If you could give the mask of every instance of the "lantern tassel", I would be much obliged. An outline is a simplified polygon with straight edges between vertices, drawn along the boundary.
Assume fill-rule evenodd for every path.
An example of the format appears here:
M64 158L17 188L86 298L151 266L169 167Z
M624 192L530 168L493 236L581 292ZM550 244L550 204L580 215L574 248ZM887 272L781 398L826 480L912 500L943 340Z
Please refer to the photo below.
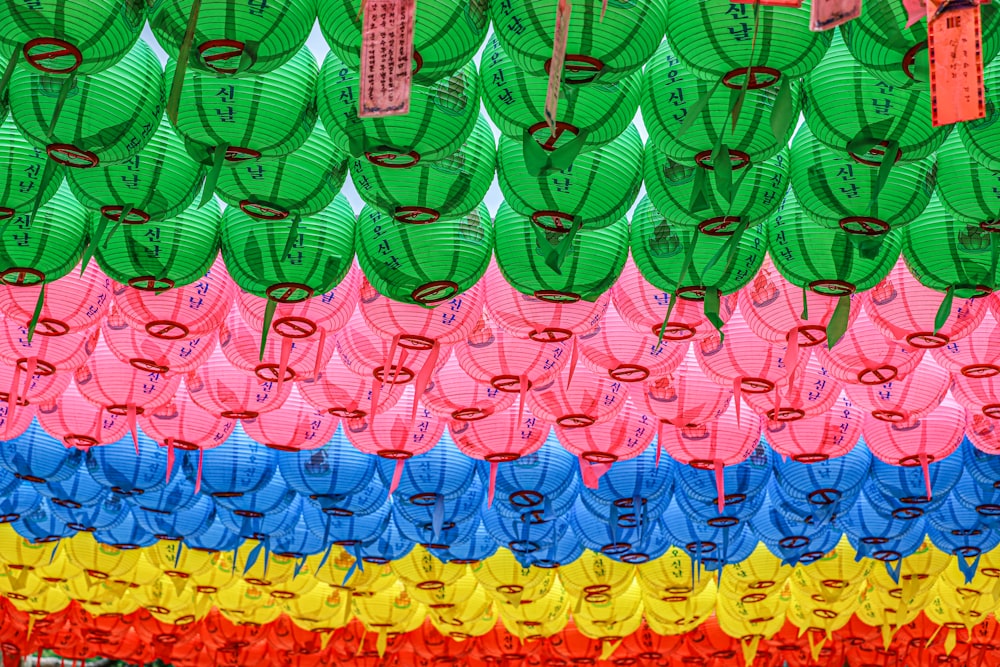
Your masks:
M28 324L27 331L27 338L28 344L32 342L34 334L44 306L45 298L45 284L43 283L40 288L33 314Z
M943 328L951 314L954 298L954 286L949 286L941 303L935 317L934 328L935 335Z
M107 227L108 220L105 216L101 215L98 220L96 229L84 251L81 263L80 275L83 275L93 256L95 248L97 247L104 235Z
M439 342L435 340L428 354L414 380L414 393L413 404L411 414L411 429L416 420L419 402L419 399L427 389L439 358L441 347Z
M932 494L931 482L929 470L929 462L927 454L925 453L918 454L918 458L922 470L925 483L927 500L930 501L933 499Z
M295 213L292 218L291 224L286 239L282 254L283 258L288 256L294 246L298 236L298 231L301 220L301 215Z
M724 466L722 460L715 460L713 465L714 469L715 480L717 496L717 508L720 515L723 513L725 506L725 493Z
M566 388L569 389L573 379L578 361L579 353L579 349L577 343L577 338L574 334L572 338L571 349L571 355L569 365L569 371Z
M207 175L203 188L202 197L197 208L202 208L213 198L215 189L225 160L228 146L223 145L215 147L212 160L212 166Z
M800 319L804 321L808 321L809 317L808 296L809 290L807 286L802 286L802 310L800 315Z
M18 406L19 400L19 390L21 369L19 364L15 363L14 367L13 376L9 389L7 398L8 406L8 413L5 428L5 436L9 431L11 423L14 421L15 412Z
M173 124L177 124L177 119L180 97L187 65L194 38L201 4L201 0L193 0L184 36L181 43L166 108L168 117Z
M749 638L744 637L740 641L745 667L752 667L758 652L761 636L760 634L756 634Z
M327 330L321 326L319 329L319 342L313 372L313 380L319 380L323 370L322 362L327 336Z
M519 376L519 392L518 419L517 424L519 429L522 424L529 381L526 375L523 374Z
M851 303L851 299L850 295L843 295L839 297L837 306L826 327L828 342L828 349L832 349L846 332L849 322Z
M789 369L788 374L787 384L790 396L793 385L795 376L798 369L800 353L800 343L798 326L793 326L788 335L787 339L788 343L787 350L787 365ZM775 414L777 417L777 407Z
M400 482L405 459L396 459L395 465L389 489L389 496L392 496Z
M20 395L26 397L29 391L37 368L38 360L37 356L34 356L27 359L24 384ZM8 409L8 419L11 419L10 415L13 415L9 407ZM18 401L15 397L15 403Z
M171 474L175 461L175 454L174 439L172 438L167 438L165 442L167 450L167 465L165 478L167 483L170 483Z
M438 542L444 523L444 516L445 512L444 497L439 494L435 494L435 499L432 514L432 519L433 541Z
M204 449L199 449L196 480L195 485L195 492L196 494L200 492L202 478L203 462Z
M137 427L137 414L136 407L133 403L126 406L126 413L129 431L130 431L135 450L136 457L140 454L138 442Z
M741 427L741 407L742 401L741 397L742 391L742 378L736 377L733 381L733 398L738 428Z
M656 452L655 455L655 467L658 469L660 462L662 451L664 421L662 419L658 422Z
M495 461L490 461L487 501L487 508L490 509L493 503L495 495L495 490L497 475L498 463Z
M274 316L276 312L277 302L269 298L265 307L258 360L262 362L264 358L266 345Z
M281 388L284 383L291 351L293 346L293 339L286 337L282 337L279 360L277 379L277 391L280 393Z

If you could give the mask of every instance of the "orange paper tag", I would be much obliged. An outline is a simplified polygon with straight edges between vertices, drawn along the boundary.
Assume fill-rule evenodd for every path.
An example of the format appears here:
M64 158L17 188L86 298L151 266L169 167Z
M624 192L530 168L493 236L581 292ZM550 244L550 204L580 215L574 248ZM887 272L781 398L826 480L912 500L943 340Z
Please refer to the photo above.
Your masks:
M928 19L928 52L930 68L930 84L933 126L941 126L983 118L985 114L985 100L982 55L982 32L980 11L977 5L970 6L966 3L952 2L941 11L941 0L925 0Z
M862 0L812 0L810 27L812 31L823 31L828 30L859 17L862 9Z
M365 0L364 7L360 73L359 117L376 117L407 114L409 110L412 75L412 65L415 0Z
M565 60L568 38L568 32L571 9L570 0L559 0L557 11L552 55L549 66L549 78L544 112L546 121L554 135L555 134L560 88Z

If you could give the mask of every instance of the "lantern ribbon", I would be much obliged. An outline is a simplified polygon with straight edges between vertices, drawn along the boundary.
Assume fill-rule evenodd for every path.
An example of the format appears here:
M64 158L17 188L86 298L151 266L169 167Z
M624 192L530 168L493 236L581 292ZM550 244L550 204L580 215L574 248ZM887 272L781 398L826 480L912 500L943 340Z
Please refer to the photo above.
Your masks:
M404 459L396 459L394 469L389 490L389 496L392 496L400 482L404 464Z
M934 332L936 335L946 323L951 314L954 298L954 286L949 286L941 303L935 317L934 328Z
M128 426L134 446L136 456L138 457L140 453L138 443L137 410L135 403L129 403L126 407L126 414Z
M839 297L837 305L826 327L828 348L832 349L846 332L849 323L851 303L851 296L846 294Z
M724 470L724 463L720 460L715 460L713 464L717 497L717 507L719 515L723 513L725 506L725 493ZM725 528L724 530L724 537L725 535Z
M228 146L220 145L215 147L212 160L212 165L206 177L203 188L202 196L198 206L200 208L204 207L212 198L218 182L225 159Z
M772 110L770 123L773 135L777 141L784 143L786 134L795 118L794 109L794 102L792 92L793 83L788 77L782 76Z
M196 28L201 4L201 0L193 0L191 10L183 39L180 46L166 109L169 120L176 125L179 106L179 101L183 86L184 79Z
M970 563L967 556L960 552L956 554L956 561L960 571L964 576L966 584L970 584L976 575L982 553L977 553Z
M200 492L202 478L203 462L204 449L199 449L196 480L195 483L195 491L196 493Z
M523 158L527 172L531 175L537 177L553 171L563 171L570 168L577 157L585 146L589 131L585 129L579 129L578 134L564 144L551 150L547 150L534 139L530 130L526 128L522 134Z
M744 637L739 640L741 645L742 653L744 659L745 667L752 667L756 657L762 635L756 634L749 637Z
M104 236L109 219L102 215L98 217L96 230L89 243L85 246L81 263L80 275L83 275L93 256L94 251Z
M0 98L6 95L8 86L16 67L18 61L20 49L15 49L12 54L9 61L4 69L2 76L0 76Z
M444 517L445 511L444 496L436 493L432 513L432 520L433 542L438 542L444 523Z
M167 483L169 483L175 460L175 449L174 440L172 437L168 437L165 442L167 449L167 465L165 478Z
M40 286L39 292L33 314L28 324L27 331L27 340L29 344L32 342L35 331L43 309L45 298L45 285L43 282Z

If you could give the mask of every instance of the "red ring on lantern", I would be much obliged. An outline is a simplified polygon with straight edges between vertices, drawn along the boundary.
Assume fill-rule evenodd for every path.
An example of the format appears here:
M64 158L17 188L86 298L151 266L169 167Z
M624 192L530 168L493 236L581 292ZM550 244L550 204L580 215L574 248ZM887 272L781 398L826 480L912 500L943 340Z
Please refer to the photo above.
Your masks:
M981 410L984 415L989 418L994 419L1000 419L1000 403L994 403L992 404L988 404L983 406Z
M123 215L124 206L102 206L100 210L101 214L106 218L114 222L120 222L127 225L137 225L144 224L150 221L151 217L148 213L134 207L130 208L127 214Z
M999 219L984 221L978 224L983 231L991 232L995 233L1000 232L1000 217Z
M830 279L828 280L817 280L809 283L809 289L818 294L826 296L835 296L837 297L850 295L856 292L856 286L848 282L840 280Z
M279 335L286 338L296 339L302 339L307 338L315 334L318 329L318 325L314 322L305 317L293 316L279 318L272 323L272 329Z
M391 460L405 460L410 458L414 455L408 451L387 449L385 450L380 450L377 452L377 456Z
M342 419L362 419L367 416L368 412L360 409L350 409L342 407L332 407L328 409L328 413Z
M78 148L70 144L62 143L53 143L46 146L46 152L51 159L64 166L71 168L91 168L96 167L99 163L99 158L95 153Z
M505 584L503 585L497 586L495 590L502 594L506 595L510 595L519 593L523 591L523 586L518 585L514 584Z
M611 555L620 555L628 552L631 548L631 543L625 542L614 542L601 546L600 551L602 554Z
M807 499L812 505L829 505L838 501L843 495L841 491L833 488L821 488L813 491L808 494Z
M366 159L372 164L376 166L391 169L404 169L412 167L420 163L421 157L417 151L402 152L394 152L389 149L382 149L381 152L365 152Z
M729 149L729 156L733 171L747 167L750 163L751 159L748 153L739 150ZM705 150L696 154L694 158L698 166L710 171L715 170L712 161L713 150Z
M727 237L732 236L735 232L734 227L739 227L744 222L741 216L718 216L701 221L698 223L697 227L700 232L706 235L714 237Z
M13 209L8 207L0 206L0 221L6 220L14 217L16 211Z
M55 337L64 335L69 333L71 328L70 325L60 320L53 318L42 317L38 320L35 331L38 335Z
M54 365L41 359L37 359L34 374L43 377L47 377L55 374L57 370ZM16 362L17 367L23 372L28 372L28 359L25 357L21 357Z
M924 510L918 507L901 507L893 510L891 513L894 518L902 520L914 520L919 518L924 515Z
M70 433L63 436L63 442L67 447L83 449L98 445L99 443L97 439L88 435L74 434Z
M535 140L541 148L547 151L554 151L556 148L556 144L564 132L569 132L575 137L580 135L580 128L567 122L560 121L556 121L554 129L550 130L548 139L543 142L539 141L534 135L540 131L550 129L548 122L541 121L532 125L528 129L529 133Z
M898 374L898 368L892 365L887 364L876 368L867 368L861 371L857 374L857 378L860 383L869 386L884 384L890 382L896 378Z
M810 347L827 341L826 327L819 325L812 325L808 324L797 327L796 331L798 335L799 343L799 347ZM786 335L786 342L789 338L789 335Z
M244 42L231 39L215 39L201 43L197 47L200 56L205 66L220 74L232 75L239 71L239 67L225 67L214 64L218 61L226 61L235 58L242 58L245 52L246 46ZM212 49L227 49L220 53L205 54Z
M128 279L128 285L134 288L142 291L159 292L165 291L171 289L175 286L175 282L168 278L158 278L151 276L139 276Z
M70 509L79 509L83 506L80 503L69 499L65 499L53 498L51 502L61 507L64 507Z
M613 454L603 452L589 451L581 455L583 459L591 463L598 464L612 464L617 461L619 457Z
M155 338L163 340L180 340L186 337L190 334L190 329L185 325L181 323L168 320L154 320L143 325L146 333Z
M745 377L740 379L740 386L742 391L752 394L764 394L774 390L775 386L773 382L763 378Z
M924 460L928 463L935 462L935 455L925 454L923 455L911 455L899 459L897 465L905 467L913 467L920 466ZM919 502L927 502L925 498Z
M296 303L306 300L314 295L315 291L310 287L301 283L289 282L283 282L271 285L265 291L268 299L280 303Z
M433 349L435 342L433 339L417 335L410 335L404 334L399 337L399 346L408 350L421 352Z
M467 407L465 408L457 409L451 412L452 419L459 421L466 422L479 421L489 416L491 412L478 407Z
M750 604L762 601L768 598L768 595L765 593L749 593L751 594L746 594L741 597L741 602L748 604Z
M593 425L597 420L593 417L588 415L575 413L568 415L563 415L556 420L557 425L567 429L578 428L585 428Z
M127 416L129 406L124 404L114 404L106 407L107 411L111 414L118 416ZM140 415L144 413L144 408L141 406L133 406L136 415Z
M850 234L873 237L884 235L890 231L890 224L878 218L863 216L850 216L841 219L838 224L843 231Z
M661 331L663 331L663 339L671 341L681 341L688 340L694 337L696 333L696 329L684 323L670 322L668 321L665 329L662 324L652 326L651 329L653 334L659 337Z
M886 409L878 409L871 412L872 417L881 421L892 423L903 423L906 419L906 415L898 411Z
M865 154L868 155L879 156L883 157L879 161L863 158L850 151L848 153L852 159L861 164L873 167L880 167L885 157L885 148L888 147L888 140L883 140ZM897 153L895 158L894 163L898 163L903 155L902 149L897 149Z
M239 202L239 207L244 213L253 218L262 220L275 221L285 220L290 214L289 211L275 205L252 201L248 199L244 199Z
M650 373L649 369L641 365L635 364L621 364L616 368L609 371L609 376L614 380L627 383L644 381L649 377Z
M520 376L514 375L507 374L503 375L496 375L490 379L490 385L496 390L508 393L520 393L521 388L520 384L521 380ZM527 384L524 391L529 391L532 387L532 383L526 380Z
M917 349L934 349L946 346L950 341L950 337L944 334L931 332L916 332L906 336L906 342Z
M782 423L795 422L805 418L805 413L803 409L788 407L781 407L776 414L773 408L767 411L766 415L768 419Z
M0 280L5 284L12 286L32 286L40 284L44 282L46 278L44 273L35 269L20 267L12 267L0 272ZM15 276L15 280L10 280L10 276ZM29 278L34 279L29 282Z
M751 90L756 90L766 88L776 84L780 79L782 75L780 71L774 68L763 66L753 66L749 67L743 67L734 69L724 75L722 81L723 85L733 90L742 90L745 84L737 80L743 76L749 76L749 81L746 85L746 89Z
M426 283L413 290L410 297L419 304L435 304L450 299L459 293L460 289L458 284L450 280L439 280Z
M510 453L492 453L485 456L484 460L492 463L511 462L520 459L520 454Z
M532 295L538 299L547 303L564 304L568 304L575 303L581 300L581 295L572 292L553 290L535 290Z
M413 380L415 373L410 369L404 366L397 367L396 365L391 365L388 374L385 370L385 366L379 366L373 370L373 376L382 383L389 384L405 384Z
M530 216L533 224L548 232L557 233L568 233L572 226L572 224L575 220L575 216L555 210L543 210L536 211ZM563 221L571 223L569 227L563 225ZM547 219L551 219L552 223L543 223Z
M83 61L83 57L79 48L61 39L49 37L39 37L30 40L23 45L22 52L26 60L30 65L47 74L68 74L79 68ZM71 55L74 61L71 66L60 68L47 67L41 64L42 62ZM44 47L56 47L55 50L32 53L31 51L39 46Z
M132 367L142 372L164 374L169 371L169 366L159 364L152 360L143 358L130 358L129 363Z
M524 508L537 506L544 500L544 496L539 492L531 490L519 490L509 494L509 501L515 506Z
M593 82L604 68L605 64L597 58L581 54L572 54L566 53L564 60L564 72L562 77L563 83L575 85ZM552 59L548 58L543 66L547 76L550 74L551 63ZM574 76L583 73L583 77Z
M244 147L229 146L226 150L224 159L228 162L240 162L259 159L261 158L261 153L256 150Z
M572 338L573 332L567 329L552 327L539 330L534 330L529 333L528 337L534 341L544 343L555 343L564 342Z
M706 523L710 526L716 528L730 528L739 524L739 519L735 517L719 516L708 519Z
M677 297L692 301L703 301L708 288L704 286L686 286L676 289L676 295Z
M905 53L901 63L904 74L912 80L916 80L913 74L912 68L916 59L916 55L919 51L928 49L928 40L923 40L923 41L914 45Z
M246 518L251 518L256 519L263 518L264 515L262 513L250 510L244 510L240 509L238 510L234 510L233 513L238 516Z
M440 212L431 208L420 206L401 206L396 207L393 219L402 223L419 225L432 223L438 221L441 217Z
M254 375L259 379L264 382L292 381L297 375L295 371L289 367L285 368L284 378L279 380L278 374L280 370L280 365L276 363L258 364L254 369Z

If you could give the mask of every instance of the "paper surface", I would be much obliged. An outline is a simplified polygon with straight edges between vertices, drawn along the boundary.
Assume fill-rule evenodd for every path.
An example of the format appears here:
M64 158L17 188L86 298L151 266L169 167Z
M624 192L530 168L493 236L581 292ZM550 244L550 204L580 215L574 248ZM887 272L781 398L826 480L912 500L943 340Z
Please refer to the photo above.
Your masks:
M823 31L828 30L859 17L862 9L862 0L812 0L810 27L812 31Z
M985 117L985 98L982 55L982 30L979 6L966 6L945 9L938 14L941 3L937 0L926 0L926 9L928 20L928 50L930 69L930 84L933 126L941 126Z
M412 73L413 36L415 11L415 0L364 0L358 117L376 117L407 114L409 109Z
M565 62L571 6L569 0L559 0L557 11L552 55L549 67L549 78L544 111L546 122L555 136L556 123L561 82Z
M787 7L800 8L802 5L802 0L760 0L758 4L762 6L770 6ZM734 0L736 4L754 4L756 0Z

